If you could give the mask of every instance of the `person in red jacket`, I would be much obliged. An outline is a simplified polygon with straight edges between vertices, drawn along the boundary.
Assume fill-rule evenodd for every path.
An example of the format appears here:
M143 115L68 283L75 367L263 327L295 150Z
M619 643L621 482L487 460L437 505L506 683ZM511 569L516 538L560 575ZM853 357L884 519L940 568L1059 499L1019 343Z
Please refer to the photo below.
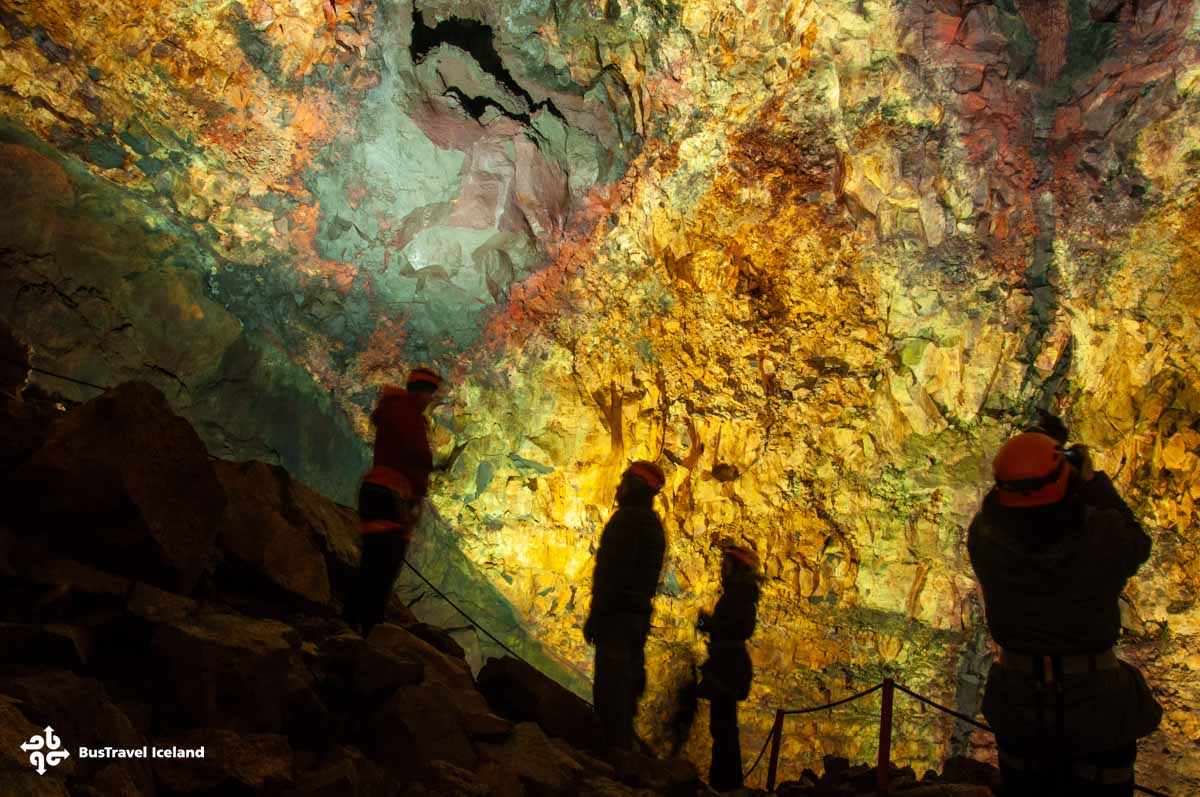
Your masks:
M1105 473L1094 470L1085 446L1066 447L1067 429L1051 415L1034 428L1017 435L1002 447L993 462L995 484L968 530L968 555L983 592L989 631L1002 650L988 676L982 710L996 735L1005 797L1130 797L1133 793L1137 740L1156 729L1162 713L1139 670L1116 657L1113 648L1121 632L1119 600L1126 582L1148 558L1152 543Z
M383 387L378 404L371 417L376 430L373 465L364 478L358 495L362 537L362 558L355 590L346 607L346 621L365 636L382 620L420 513L421 503L427 492L433 460L424 410L432 403L441 381L437 373L427 368L416 368L409 374L405 390L391 385Z

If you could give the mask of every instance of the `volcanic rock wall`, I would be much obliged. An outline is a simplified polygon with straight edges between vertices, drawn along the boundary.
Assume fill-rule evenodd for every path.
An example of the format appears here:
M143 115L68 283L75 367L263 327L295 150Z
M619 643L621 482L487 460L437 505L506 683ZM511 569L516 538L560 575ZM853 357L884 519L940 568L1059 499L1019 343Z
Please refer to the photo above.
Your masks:
M475 572L511 604L514 621L582 679L591 656L580 635L594 547L628 460L654 458L669 474L660 504L671 542L650 650L651 683L641 730L657 742L678 672L704 653L692 624L716 594L716 540L742 540L759 550L768 571L753 654L758 680L743 713L745 748L757 750L776 707L822 703L892 675L916 690L973 713L991 651L962 541L999 443L1040 406L1061 412L1126 494L1156 541L1153 557L1127 592L1123 654L1143 667L1168 711L1161 730L1143 745L1139 781L1193 789L1200 780L1196 504L1200 497L1200 148L1200 7L1183 0L996 3L740 0L479 3L306 0L216 4L0 0L0 113L5 120L0 313L32 340L40 364L104 383L135 374L159 383L215 449L271 459L348 500L376 385L423 361L454 375L450 397L436 413L438 450L450 466L432 490L437 545L458 545ZM858 758L871 754L875 706L866 703L792 721L783 753L788 766L813 765L818 748ZM959 748L986 754L987 740L902 703L894 757L921 767ZM703 760L707 735L695 732L689 752Z

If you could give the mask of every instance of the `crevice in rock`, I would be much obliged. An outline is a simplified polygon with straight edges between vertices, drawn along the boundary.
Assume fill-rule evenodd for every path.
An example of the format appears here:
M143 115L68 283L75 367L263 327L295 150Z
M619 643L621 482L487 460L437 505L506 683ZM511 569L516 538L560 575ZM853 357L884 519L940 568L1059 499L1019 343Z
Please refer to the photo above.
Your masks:
M491 106L504 115L527 125L531 123L531 114L543 108L565 123L565 118L549 98L539 103L516 81L504 65L495 47L492 27L477 21L455 17L440 21L433 28L425 24L422 13L414 9L411 54L414 63L419 62L438 45L449 44L471 55L482 70L493 76L504 88L525 101L531 110L530 114L512 114L488 97L469 98L455 88L450 90L462 104L465 111L477 119Z
M151 363L143 363L144 367L173 381L179 385L186 393L188 386L184 380L170 370L161 366Z

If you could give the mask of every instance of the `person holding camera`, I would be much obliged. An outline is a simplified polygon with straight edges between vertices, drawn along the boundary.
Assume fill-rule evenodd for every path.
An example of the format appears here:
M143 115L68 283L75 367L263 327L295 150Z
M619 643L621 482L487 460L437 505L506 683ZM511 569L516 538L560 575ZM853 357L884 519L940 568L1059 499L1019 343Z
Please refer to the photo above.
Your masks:
M752 663L745 644L755 632L759 596L759 559L755 552L743 546L727 545L722 547L721 594L711 614L702 610L696 628L707 635L709 656L701 668L701 680L696 691L697 696L710 700L710 732L713 744L709 778L710 792L721 794L742 794L743 778L737 704L748 697L753 677Z
M1136 740L1153 732L1163 713L1138 669L1116 657L1113 647L1121 633L1119 599L1126 582L1149 557L1151 542L1105 472L1095 470L1085 445L1066 447L1067 429L1057 417L1043 414L1039 422L1006 442L992 462L995 482L969 528L967 544L971 563L982 589L989 632L1002 650L988 676L982 710L996 735L1005 795L1095 797L1133 795Z

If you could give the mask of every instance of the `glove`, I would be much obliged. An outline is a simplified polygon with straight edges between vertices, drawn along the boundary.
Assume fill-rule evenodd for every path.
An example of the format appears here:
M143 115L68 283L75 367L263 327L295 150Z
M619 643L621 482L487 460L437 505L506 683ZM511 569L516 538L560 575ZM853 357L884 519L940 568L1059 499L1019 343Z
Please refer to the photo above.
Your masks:
M595 645L595 622L590 614L583 626L583 635L586 643L590 645Z
M1086 483L1091 481L1095 475L1094 466L1090 455L1090 451L1086 445L1082 444L1074 444L1068 450L1068 458L1072 463L1079 475L1082 482Z

